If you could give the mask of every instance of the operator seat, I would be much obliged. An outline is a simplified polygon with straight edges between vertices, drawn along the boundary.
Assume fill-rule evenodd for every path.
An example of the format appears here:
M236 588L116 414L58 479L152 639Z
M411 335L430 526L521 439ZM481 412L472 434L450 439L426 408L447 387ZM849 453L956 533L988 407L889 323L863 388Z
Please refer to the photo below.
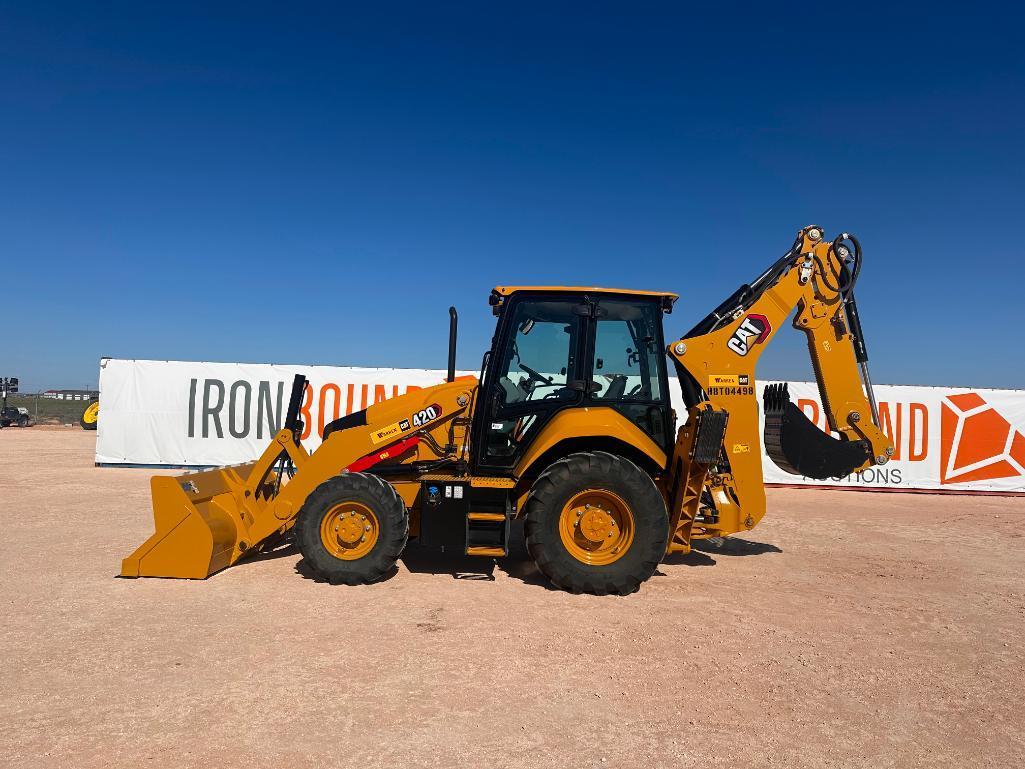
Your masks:
M526 400L528 395L520 385L514 382L506 376L502 376L499 380L499 384L503 391L505 396L504 401L507 404L517 403Z
M617 374L613 378L606 390L599 398L603 399L618 400L623 398L627 383L627 378L625 375Z

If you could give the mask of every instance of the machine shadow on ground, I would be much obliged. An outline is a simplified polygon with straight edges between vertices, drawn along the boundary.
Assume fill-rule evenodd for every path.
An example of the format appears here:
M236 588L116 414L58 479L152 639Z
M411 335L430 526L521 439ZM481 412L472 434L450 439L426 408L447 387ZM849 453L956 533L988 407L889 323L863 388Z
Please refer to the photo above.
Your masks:
M314 572L303 558L301 558L295 565L295 572L304 578L319 584L329 584L329 581ZM378 584L386 582L393 578L399 571L397 565L393 565L380 579L376 580L373 584Z
M405 567L415 573L449 574L456 579L494 581L496 568L511 577L527 584L555 589L537 569L529 555L525 542L522 521L513 521L510 526L509 541L509 554L502 558L485 558L456 555L432 548L424 548L414 544L407 545L401 559Z
M705 540L693 540L691 553L677 553L666 556L660 563L671 566L681 565L692 566L714 566L717 562L715 556L733 557L752 556L784 552L777 545L732 537ZM660 572L656 571L656 576L665 576Z
M783 553L782 549L775 545L736 537L728 537L719 539L701 540L695 540L692 544L692 550L711 555L713 554L732 557L741 556L761 555L769 553Z
M455 579L468 580L494 581L495 559L468 556L439 549L422 547L414 543L409 543L406 547L400 559L405 567L412 573L447 574Z
M282 558L300 556L300 552L294 542L288 539L271 548L267 548L256 554L239 561L234 568L243 568L248 565L265 561L276 560ZM327 584L327 580L323 579L313 571L301 556L295 565L295 572L304 578L322 584ZM388 581L398 573L398 566L393 566L378 582Z
M494 581L496 568L512 578L529 585L551 590L557 590L534 565L526 546L523 521L514 521L511 526L508 556L499 559L462 556L411 543L407 545L400 559L405 568L412 573L450 575L453 579ZM715 540L695 540L690 553L669 555L664 558L660 565L702 567L717 565L716 557L739 557L781 553L782 549L773 544L732 537ZM299 555L297 547L289 541L244 560L238 566ZM326 582L312 571L301 557L295 566L295 571L306 579L321 583ZM379 582L388 581L399 572L396 565ZM665 576L664 572L656 571L654 576Z

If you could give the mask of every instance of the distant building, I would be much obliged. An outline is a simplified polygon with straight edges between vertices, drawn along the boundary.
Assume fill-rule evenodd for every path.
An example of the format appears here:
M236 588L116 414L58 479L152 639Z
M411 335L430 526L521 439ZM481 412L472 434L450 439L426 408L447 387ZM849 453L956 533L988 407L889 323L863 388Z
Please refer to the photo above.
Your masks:
M94 390L64 389L58 390L48 390L42 393L42 397L46 398L59 400L86 401L97 400L99 397L99 392Z

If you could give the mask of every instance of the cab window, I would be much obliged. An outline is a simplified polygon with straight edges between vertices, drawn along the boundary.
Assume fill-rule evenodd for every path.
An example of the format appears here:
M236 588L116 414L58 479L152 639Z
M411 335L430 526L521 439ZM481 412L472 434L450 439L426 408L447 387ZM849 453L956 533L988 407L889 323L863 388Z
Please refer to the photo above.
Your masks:
M602 301L596 324L593 373L592 397L599 400L650 402L662 400L659 373L661 346L658 330L659 310L653 303L638 303L622 301Z
M650 436L655 443L668 451L672 442L672 418L665 386L661 329L661 308L657 302L639 300L602 300L597 304L589 401L595 404L613 408Z

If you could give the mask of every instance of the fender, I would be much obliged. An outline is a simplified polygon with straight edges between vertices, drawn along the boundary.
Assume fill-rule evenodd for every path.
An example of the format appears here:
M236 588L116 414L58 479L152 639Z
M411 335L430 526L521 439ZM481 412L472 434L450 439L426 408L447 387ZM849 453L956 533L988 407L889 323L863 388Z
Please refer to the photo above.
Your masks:
M660 468L666 467L667 455L646 433L617 411L609 407L579 407L560 411L544 426L514 468L515 477L520 478L527 474L536 461L555 445L568 437L575 439L591 437L611 438L619 440L645 454Z

